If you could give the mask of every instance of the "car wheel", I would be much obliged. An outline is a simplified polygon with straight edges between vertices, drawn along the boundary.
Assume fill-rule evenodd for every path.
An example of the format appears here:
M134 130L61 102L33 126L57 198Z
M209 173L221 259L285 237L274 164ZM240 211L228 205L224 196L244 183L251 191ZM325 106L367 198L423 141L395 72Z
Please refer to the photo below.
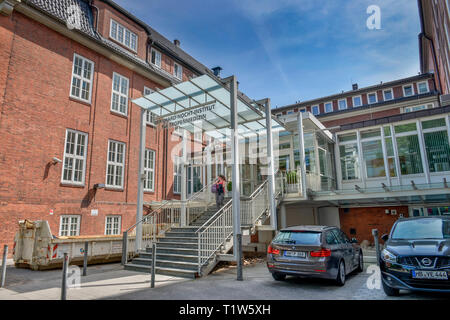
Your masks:
M277 272L273 273L272 274L272 278L273 276L274 280L278 281L282 281L286 279L286 274L276 273Z
M345 265L343 261L341 261L339 265L338 273L337 276L336 281L337 285L342 286L344 286L346 280Z
M358 273L363 272L364 268L363 254L364 253L360 252L359 257L359 261L357 271Z
M386 285L384 281L382 281L383 290L387 296L399 296L399 289L392 288L387 285Z

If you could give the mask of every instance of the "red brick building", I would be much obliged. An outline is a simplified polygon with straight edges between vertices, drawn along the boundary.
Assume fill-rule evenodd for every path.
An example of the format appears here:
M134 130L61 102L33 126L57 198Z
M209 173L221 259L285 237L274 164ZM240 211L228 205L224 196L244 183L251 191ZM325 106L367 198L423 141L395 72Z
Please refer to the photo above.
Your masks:
M182 50L178 40L171 42L149 26L109 0L42 0L22 1L0 1L0 128L0 243L11 245L20 219L48 220L54 235L118 234L135 223L136 211L140 119L140 108L130 102L148 91L161 89L211 71ZM171 157L167 157L179 140L169 129L156 128L149 114L146 137L148 175L144 198L145 202L174 198L174 168Z

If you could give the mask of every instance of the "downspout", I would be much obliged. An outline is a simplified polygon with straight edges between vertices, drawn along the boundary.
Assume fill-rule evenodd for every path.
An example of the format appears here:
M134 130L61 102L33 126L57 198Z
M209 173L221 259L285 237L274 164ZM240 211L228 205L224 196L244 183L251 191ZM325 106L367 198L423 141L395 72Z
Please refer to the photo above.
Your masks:
M432 52L433 60L435 67L435 78L437 77L437 80L439 84L439 92L441 95L442 91L442 85L440 77L439 65L438 64L437 59L434 42L432 38L429 37L426 33L425 28L425 24L423 11L422 0L418 0L419 13L422 32L419 36L419 37L423 37L428 40L431 44L431 48ZM421 57L421 71L423 71L423 60ZM422 47L421 40L419 44L421 48ZM435 85L436 87L436 78L435 80L434 78Z

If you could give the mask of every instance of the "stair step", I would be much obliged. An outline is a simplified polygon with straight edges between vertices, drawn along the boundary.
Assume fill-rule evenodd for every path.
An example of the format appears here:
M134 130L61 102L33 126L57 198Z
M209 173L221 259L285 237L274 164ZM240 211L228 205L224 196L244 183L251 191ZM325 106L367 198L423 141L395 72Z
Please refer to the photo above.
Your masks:
M157 251L156 258L158 260L172 261L176 261L193 262L198 263L198 255L188 255L177 253L161 253ZM151 260L153 254L151 253L144 252L139 254L139 258L142 258Z
M171 268L176 269L187 270L191 270L195 271L198 270L198 263L192 262L180 261L164 260L156 259L155 264L156 262L156 267ZM140 258L136 258L132 261L134 264L145 265L151 266L152 260L146 258L142 258L138 257Z
M195 226L186 226L184 227L175 227L171 228L169 232L196 232L198 228Z
M197 243L198 239L198 237L183 237L171 236L167 236L163 238L160 238L158 241L162 243L171 242L191 243Z
M194 238L196 237L196 233L194 232L179 232L169 231L165 233L165 237L185 238Z
M158 242L157 244L157 248L179 248L194 249L198 249L198 242L192 243L194 242Z
M184 270L173 268L169 268L157 267L155 271L155 275L156 274L179 277L184 278L195 279L197 276L197 271L189 270ZM151 272L151 266L134 264L135 263L127 263L129 264L125 264L125 270L135 271L149 273Z
M198 251L197 249L187 248L183 248L163 247L159 247L158 245L157 249L157 253L177 254L187 255L192 256L198 256ZM144 253L150 253L151 255L152 251L151 248L148 248L144 251L139 252L139 254Z

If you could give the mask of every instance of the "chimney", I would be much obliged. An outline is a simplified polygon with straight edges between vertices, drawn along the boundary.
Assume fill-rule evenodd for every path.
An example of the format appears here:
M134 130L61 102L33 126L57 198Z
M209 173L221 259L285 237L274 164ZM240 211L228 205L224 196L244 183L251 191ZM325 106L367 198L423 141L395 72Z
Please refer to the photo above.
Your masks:
M224 70L219 66L212 68L212 70L214 74L216 77L220 77L220 74L221 70Z
M172 42L174 43L176 47L180 47L180 40L176 39Z
M352 84L352 89L354 90L358 90L358 84L356 83L354 84Z

